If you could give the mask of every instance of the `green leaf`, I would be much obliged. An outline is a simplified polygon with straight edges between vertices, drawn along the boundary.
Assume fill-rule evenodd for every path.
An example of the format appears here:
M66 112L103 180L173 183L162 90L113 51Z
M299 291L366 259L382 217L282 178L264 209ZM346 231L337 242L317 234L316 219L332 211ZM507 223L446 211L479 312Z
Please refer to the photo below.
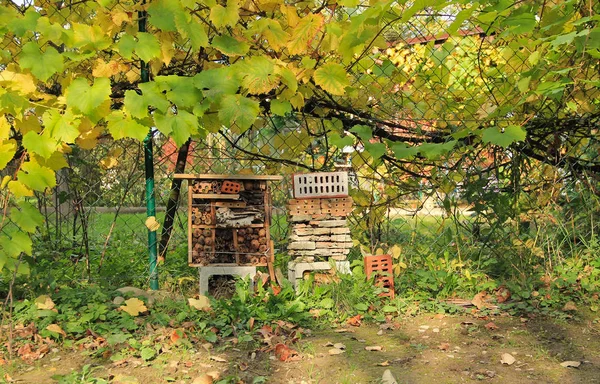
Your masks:
M66 99L68 105L76 108L84 114L89 115L93 114L98 107L109 98L111 92L110 81L108 78L96 78L93 85L90 87L86 78L76 78L67 89L66 94Z
M241 85L241 81L236 71L232 71L230 67L225 68L216 68L203 71L194 76L194 85L203 92L204 97L217 101L219 97L225 94L229 94L232 95L237 93L239 88Z
M117 44L117 48L121 56L128 59L132 59L134 50L135 50L137 44L133 36L128 34L122 36Z
M179 0L153 0L148 7L147 11L149 15L149 22L156 27L164 31L176 31L177 29L175 21L175 16L185 12Z
M155 58L161 57L161 51L160 44L157 38L152 34L143 32L139 32L137 35L138 40L135 47L135 52L142 61L148 62Z
M10 215L12 221L21 229L26 232L32 233L36 231L37 227L41 226L44 221L44 216L39 212L37 208L27 201L23 201L19 203L20 210L15 207L12 208Z
M373 137L372 130L369 126L363 125L356 125L350 129L350 132L356 133L363 141L367 141L371 139Z
M189 38L191 45L194 50L197 50L201 47L209 47L209 42L207 34L205 28L203 24L195 23L193 22L192 17L189 13L182 13L175 16L176 25L179 32L184 38Z
M157 83L153 82L149 82L147 83L142 83L138 85L144 99L144 104L147 104L147 106L155 108L161 112L165 113L170 106L170 103L166 99L165 95L161 91Z
M509 146L513 143L518 141L522 141L526 139L526 132L524 128L520 126L513 125L506 127L503 131L496 127L487 128L483 132L482 139L484 143L489 143L501 146L505 148Z
M249 51L250 47L247 43L242 42L228 35L221 35L213 38L212 42L212 46L224 54L230 56L243 56Z
M456 144L456 140L454 140L444 143L426 143L422 144L417 147L419 152L423 156L429 159L435 159L444 154L447 153L453 149L455 144Z
M166 97L179 108L186 107L192 107L199 103L202 99L202 93L195 87L194 83L190 77L172 75L168 76L159 76L155 77L155 80L161 90L166 92Z
M18 58L20 67L30 69L31 73L37 77L40 80L46 82L53 74L63 71L63 57L53 48L49 46L46 46L46 51L43 53L37 43L31 42L24 45Z
M364 312L368 310L368 305L364 303L358 303L354 306L356 310Z
M211 7L210 20L217 28L221 28L225 26L234 26L239 19L239 0L227 0L227 6L225 7L218 5Z
M223 97L219 111L219 118L223 124L230 127L236 124L242 132L250 128L258 116L260 109L258 102L238 94L234 95L227 95Z
M371 143L367 141L364 141L363 144L366 151L372 156L374 160L377 160L383 156L386 152L386 145L382 143Z
M178 147L179 146L183 145L191 135L198 133L198 126L199 126L197 117L190 113L184 110L179 110L176 115L170 114L165 116L157 113L155 113L154 118L156 126L161 132L167 136L172 137Z
M315 71L313 76L315 83L328 92L334 95L343 95L345 92L345 87L350 85L345 68L341 65L336 63L327 63Z
M51 169L30 161L24 163L17 175L18 179L26 186L34 190L42 192L46 190L46 188L54 188L56 185L56 181L55 172Z
M0 247L7 256L11 258L18 258L22 252L28 255L32 255L32 243L31 239L28 234L18 231L11 234L11 238L5 235L0 235Z
M149 127L143 125L126 115L124 111L113 111L107 118L107 128L115 140L128 137L143 141L149 133Z
M37 20L41 17L40 13L35 10L35 7L29 7L23 16L24 17L15 17L8 22L8 28L18 37L24 36L28 32L32 32L36 30Z
M275 115L284 116L287 114L292 112L292 107L290 102L285 100L281 101L282 100L271 100L270 104L270 108L271 112L275 114Z
M242 77L242 85L247 88L250 93L255 94L267 93L277 86L279 84L279 80L275 73L275 66L272 61L263 56L257 56L246 60L238 67L238 71Z
M58 146L57 140L50 136L49 131L45 131L41 134L37 134L37 133L33 131L28 131L23 137L22 143L24 148L30 153L39 155L45 159L47 159L57 150Z
M140 357L145 361L146 361L150 360L156 356L156 351L151 347L143 347L140 352Z
M346 147L353 146L354 144L354 139L351 135L346 135L342 137L338 134L336 133L332 133L328 138L329 142L333 145L339 149L342 149Z
M132 116L139 119L142 119L148 116L148 105L143 95L138 95L136 91L132 90L126 90L124 98L124 107L127 112Z
M323 308L328 309L332 308L335 304L335 302L330 298L325 298L320 302L319 306Z
M70 111L66 111L64 114L57 110L51 109L44 113L43 120L45 129L49 131L52 138L65 143L73 143L80 133L78 127L80 123L80 120L74 117Z
M419 147L409 146L405 143L394 143L391 147L392 151L393 151L396 158L399 159L409 159L417 155L419 150Z
M506 18L502 23L503 26L509 27L511 32L515 34L523 34L531 32L536 26L537 22L533 13L524 12L526 13L514 14Z

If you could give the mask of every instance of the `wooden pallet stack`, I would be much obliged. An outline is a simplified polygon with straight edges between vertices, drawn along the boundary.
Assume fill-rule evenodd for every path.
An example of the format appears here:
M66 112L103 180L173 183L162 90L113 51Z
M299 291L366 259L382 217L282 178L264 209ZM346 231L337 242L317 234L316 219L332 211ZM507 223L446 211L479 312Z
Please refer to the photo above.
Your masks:
M342 261L346 259L352 245L352 241L346 218L353 208L353 201L351 197L332 198L291 199L288 205L290 226L291 228L288 249L288 253L298 262L307 262L335 260Z

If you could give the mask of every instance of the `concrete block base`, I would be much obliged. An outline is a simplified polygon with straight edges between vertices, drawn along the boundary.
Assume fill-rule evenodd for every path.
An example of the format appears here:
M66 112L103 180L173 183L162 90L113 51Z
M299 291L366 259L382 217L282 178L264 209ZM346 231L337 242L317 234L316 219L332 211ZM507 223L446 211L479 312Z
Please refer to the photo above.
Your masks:
M220 275L224 275L239 276L243 278L249 275L252 280L256 274L256 266L205 266L199 268L199 293L205 296L208 292L209 284L209 280L211 276Z
M308 271L328 271L332 269L330 262L295 262L293 261L288 263L288 279L297 290L298 284L303 278L304 273ZM336 270L340 273L348 274L352 272L350 272L350 264L348 260L344 261L336 261L335 266Z

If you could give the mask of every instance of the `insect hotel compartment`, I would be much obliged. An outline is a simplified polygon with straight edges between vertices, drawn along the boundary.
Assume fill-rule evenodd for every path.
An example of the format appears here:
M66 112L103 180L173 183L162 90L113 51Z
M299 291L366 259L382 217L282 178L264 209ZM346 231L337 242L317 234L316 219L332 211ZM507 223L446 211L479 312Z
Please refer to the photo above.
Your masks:
M188 261L191 266L222 265L245 265L270 266L273 260L273 249L269 234L271 198L268 181L282 179L278 176L228 175L189 175L181 174L174 177L188 180Z

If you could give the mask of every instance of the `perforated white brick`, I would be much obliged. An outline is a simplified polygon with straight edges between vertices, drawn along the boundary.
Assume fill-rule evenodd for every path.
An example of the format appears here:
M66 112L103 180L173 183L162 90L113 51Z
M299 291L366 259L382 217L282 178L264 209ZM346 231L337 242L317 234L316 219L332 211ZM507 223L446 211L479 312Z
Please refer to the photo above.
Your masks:
M346 172L321 172L317 173L297 174L293 174L293 188L294 198L300 199L305 198L334 197L344 197L348 196L348 176Z

